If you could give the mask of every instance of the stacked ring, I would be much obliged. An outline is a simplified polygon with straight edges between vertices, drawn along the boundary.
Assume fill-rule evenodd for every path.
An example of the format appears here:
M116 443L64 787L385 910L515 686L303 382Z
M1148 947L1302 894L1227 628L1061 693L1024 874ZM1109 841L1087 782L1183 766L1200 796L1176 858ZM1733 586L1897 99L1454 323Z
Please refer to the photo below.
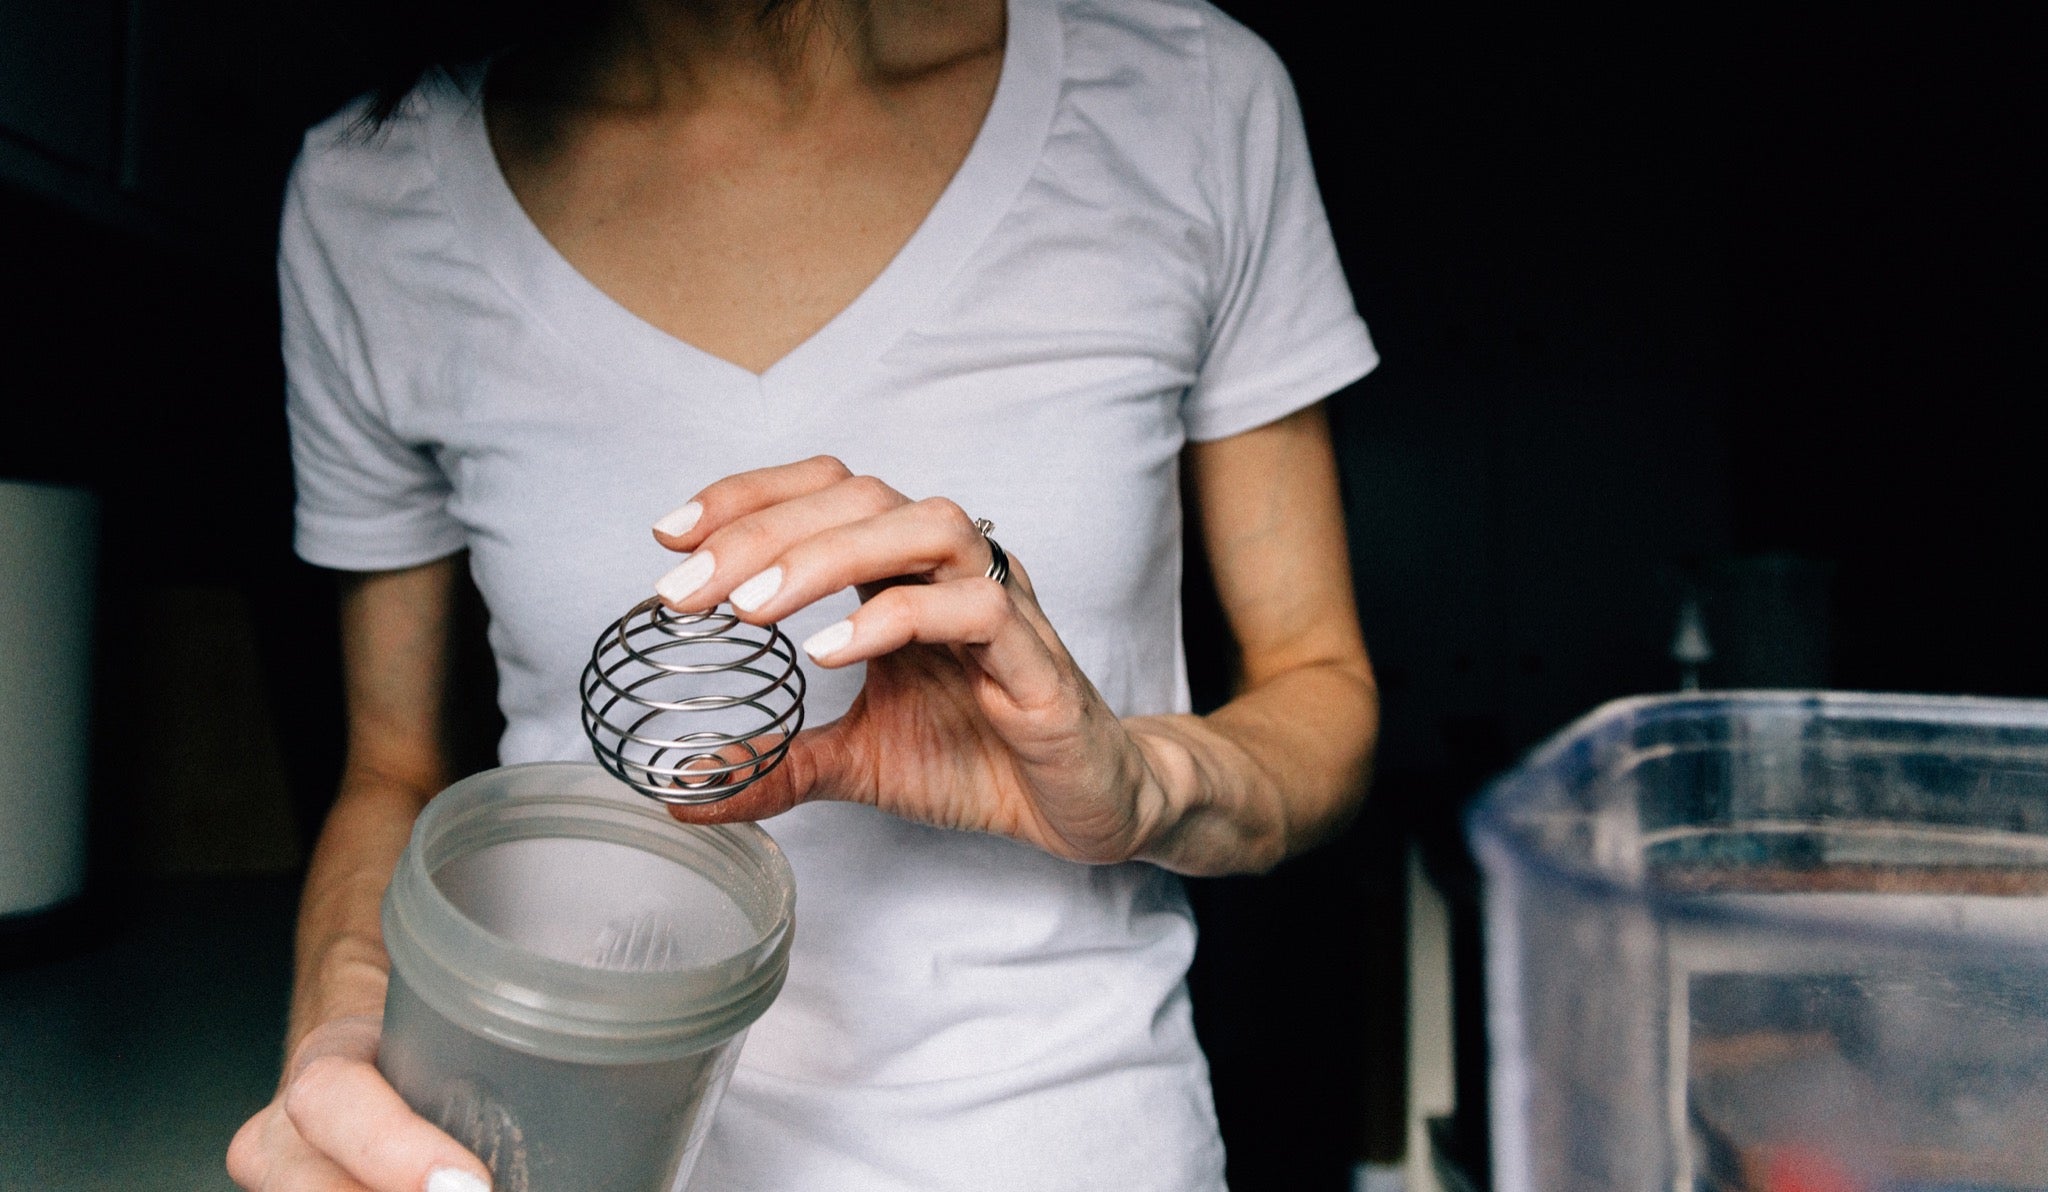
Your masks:
M991 552L991 560L985 575L1000 584L1006 582L1009 572L1009 563L1007 554L991 535L994 527L988 519L976 519L972 527L983 537Z

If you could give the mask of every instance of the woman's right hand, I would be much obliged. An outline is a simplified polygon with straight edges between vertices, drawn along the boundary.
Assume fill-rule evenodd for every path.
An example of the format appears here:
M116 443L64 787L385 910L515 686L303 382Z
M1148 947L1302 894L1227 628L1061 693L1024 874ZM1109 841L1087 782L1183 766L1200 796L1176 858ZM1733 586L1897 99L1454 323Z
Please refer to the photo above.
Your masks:
M331 1020L308 1033L294 1053L276 1098L238 1131L227 1153L228 1174L247 1192L489 1192L491 1174L473 1154L410 1109L374 1066L382 1027L378 1017L365 1015Z

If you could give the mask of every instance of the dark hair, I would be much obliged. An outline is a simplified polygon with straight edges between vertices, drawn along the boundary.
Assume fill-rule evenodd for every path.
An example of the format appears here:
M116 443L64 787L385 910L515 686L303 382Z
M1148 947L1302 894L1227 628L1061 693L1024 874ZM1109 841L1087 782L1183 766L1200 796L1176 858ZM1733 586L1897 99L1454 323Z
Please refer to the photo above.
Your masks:
M400 0L384 0L388 29L405 31L393 37L383 64L378 71L360 124L368 131L385 125L406 97L423 79L438 70L458 71L477 66L511 48L584 33L606 17L620 0L417 0L407 5ZM802 0L755 0L758 20L768 22L791 15Z
M568 0L423 0L401 7L397 0L386 0L395 20L388 28L405 30L388 41L389 50L378 67L362 122L366 128L378 128L390 119L404 99L424 78L438 70L457 71L476 66L504 50L602 19L606 4Z

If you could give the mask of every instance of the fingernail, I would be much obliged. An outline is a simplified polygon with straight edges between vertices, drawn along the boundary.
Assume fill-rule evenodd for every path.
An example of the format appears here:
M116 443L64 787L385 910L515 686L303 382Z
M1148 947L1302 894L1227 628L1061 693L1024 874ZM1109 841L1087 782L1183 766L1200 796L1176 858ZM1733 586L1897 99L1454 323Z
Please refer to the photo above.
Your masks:
M659 579L656 584L656 591L664 599L673 604L685 599L704 585L710 578L717 563L709 551L698 551Z
M774 596L783 582L783 570L778 566L773 566L748 579L733 590L727 598L735 607L744 611L752 611Z
M665 515L654 523L653 528L656 532L672 537L681 535L689 531L699 520L703 511L700 503L692 501Z
M490 1185L483 1179L470 1172L454 1168L441 1168L430 1173L425 1184L425 1192L491 1192Z
M822 629L805 640L802 647L813 659L822 659L843 649L850 643L854 628L851 620L841 620Z

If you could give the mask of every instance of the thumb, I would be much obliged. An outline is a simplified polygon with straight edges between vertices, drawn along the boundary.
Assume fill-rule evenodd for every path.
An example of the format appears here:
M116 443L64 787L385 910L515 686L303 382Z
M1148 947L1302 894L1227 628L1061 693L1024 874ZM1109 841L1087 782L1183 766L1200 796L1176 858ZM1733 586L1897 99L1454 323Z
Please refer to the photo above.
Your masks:
M740 790L724 798L699 804L672 803L667 806L672 817L681 823L706 824L754 821L772 818L807 800L833 798L844 785L840 778L846 754L839 728L844 721L802 731L791 740L781 758ZM716 755L723 766L746 761L746 755L737 747L728 747ZM678 789L687 794L687 780Z

